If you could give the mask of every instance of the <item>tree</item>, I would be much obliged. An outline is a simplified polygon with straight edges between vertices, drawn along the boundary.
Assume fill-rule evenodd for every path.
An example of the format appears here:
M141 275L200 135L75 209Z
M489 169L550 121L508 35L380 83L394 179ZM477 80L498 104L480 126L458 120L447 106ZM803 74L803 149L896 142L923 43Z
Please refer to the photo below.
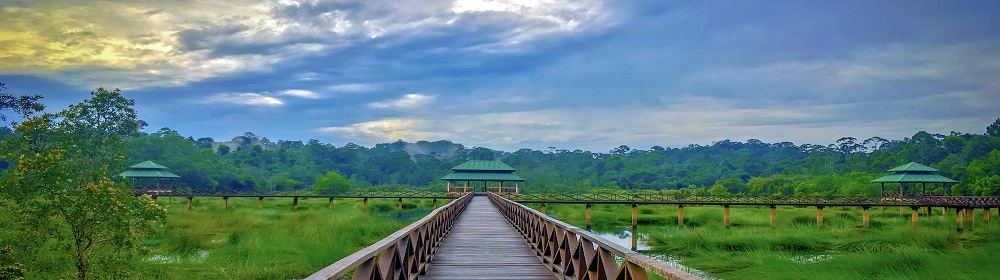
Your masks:
M230 153L230 147L226 145L221 145L218 147L218 151L219 155L224 156Z
M334 171L331 171L323 175L318 176L312 189L325 195L337 195L347 193L350 188L350 182L340 174Z
M141 248L140 238L153 230L155 225L164 220L166 210L155 205L148 196L135 197L128 185L113 180L112 170L121 170L124 162L124 138L137 135L139 124L133 109L134 102L121 96L118 90L110 91L99 89L90 98L54 114L46 114L26 120L15 126L16 136L2 142L6 152L2 157L15 162L13 168L6 170L0 186L0 195L14 202L15 207L2 210L18 217L17 232L23 239L31 241L24 245L35 252L61 250L70 255L76 269L76 279L87 279L95 275L110 278L123 278L128 275L128 267Z
M5 84L0 83L0 121L7 122L7 116L1 112L4 110L11 110L16 114L23 119L27 119L35 113L43 111L45 107L37 101L43 97L39 95L28 96L26 95L18 96L10 95L2 92L5 88Z
M996 137L1000 137L1000 119L999 117L996 121L987 127L985 135L987 136Z

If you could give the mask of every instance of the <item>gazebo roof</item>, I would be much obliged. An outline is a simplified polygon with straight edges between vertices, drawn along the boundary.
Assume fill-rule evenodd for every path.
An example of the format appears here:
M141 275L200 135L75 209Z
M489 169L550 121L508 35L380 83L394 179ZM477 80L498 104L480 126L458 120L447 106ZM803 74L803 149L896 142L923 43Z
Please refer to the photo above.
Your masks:
M131 170L117 174L120 176L132 178L179 178L181 177L168 171L166 171L167 167L155 163L151 161L147 161L130 166Z
M491 160L470 160L452 168L453 171L506 171L513 172L517 170L499 161Z
M514 173L515 169L499 161L481 160L470 160L452 168L453 172L442 178L442 180L451 181L514 181L523 182L525 180Z
M915 162L911 162L904 165L890 169L894 174L881 177L870 182L879 183L957 183L957 181L934 173L939 172L939 170Z

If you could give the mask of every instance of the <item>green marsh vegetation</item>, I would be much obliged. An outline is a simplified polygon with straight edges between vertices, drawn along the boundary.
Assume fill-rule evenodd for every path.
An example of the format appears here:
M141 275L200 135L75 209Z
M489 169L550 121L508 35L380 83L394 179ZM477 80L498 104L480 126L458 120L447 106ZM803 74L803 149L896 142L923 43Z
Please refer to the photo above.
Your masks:
M946 217L941 215L941 208L935 208L929 217L921 208L918 228L911 227L909 207L901 217L898 207L886 207L883 214L878 207L871 208L870 229L861 228L861 207L826 207L823 213L824 227L816 227L816 207L777 207L777 226L770 227L769 209L765 206L731 206L731 228L723 227L723 206L685 206L685 228L677 228L677 205L640 205L638 213L639 232L655 253L665 253L679 257L683 265L706 272L709 276L727 279L989 279L1000 273L992 257L1000 248L1000 226L996 220L984 224L982 209L975 210L975 226L960 233L956 231L955 212L950 209ZM592 205L592 225L596 228L628 228L631 224L631 210L629 205L596 205ZM586 225L584 205L550 204L546 206L549 215L582 228Z
M288 279L304 277L387 236L426 214L431 209L431 200L404 200L403 211L398 211L395 199L370 199L368 212L364 211L362 199L335 199L332 208L327 208L327 198L300 198L298 210L292 211L292 198L264 198L264 209L258 209L257 198L229 198L227 209L223 209L221 198L194 198L192 209L186 209L187 198L179 197L172 200L160 198L158 203L170 210L163 229L143 242L150 248L148 253L138 266L143 278L154 279Z

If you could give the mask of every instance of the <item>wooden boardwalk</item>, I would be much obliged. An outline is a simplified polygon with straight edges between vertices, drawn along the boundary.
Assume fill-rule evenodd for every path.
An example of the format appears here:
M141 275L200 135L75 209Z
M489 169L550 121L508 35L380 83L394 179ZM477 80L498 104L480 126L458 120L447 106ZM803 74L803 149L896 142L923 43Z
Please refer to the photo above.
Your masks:
M475 196L465 210L459 217L431 262L426 275L419 279L555 279L554 275L544 266L523 238L485 196Z

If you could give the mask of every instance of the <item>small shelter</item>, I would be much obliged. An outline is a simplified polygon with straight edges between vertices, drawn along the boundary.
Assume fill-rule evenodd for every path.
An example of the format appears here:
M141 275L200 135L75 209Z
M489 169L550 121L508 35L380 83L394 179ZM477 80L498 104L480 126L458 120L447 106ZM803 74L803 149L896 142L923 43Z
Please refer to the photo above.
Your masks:
M460 193L475 192L475 187L472 182L482 182L485 191L499 193L518 193L520 185L525 180L514 173L515 169L499 161L483 160L471 160L452 168L452 173L441 179L447 182L448 193ZM514 182L514 188L504 187L504 182ZM499 187L490 187L489 182L494 182L499 183Z
M122 172L117 175L125 177L131 180L135 188L141 188L148 189L144 192L157 194L170 193L171 191L169 181L175 178L181 177L168 171L166 167L150 161L146 161L130 166L130 171ZM162 184L165 179L169 184Z
M957 181L934 173L941 172L934 168L914 162L907 163L907 164L888 170L895 173L870 181L877 183L881 183L882 187L882 196L906 196L906 187L908 184L913 185L920 184L923 188L923 194L926 195L926 183L940 183L943 189L949 183L957 183ZM898 195L895 193L885 193L885 183L896 183L900 184L900 189Z

